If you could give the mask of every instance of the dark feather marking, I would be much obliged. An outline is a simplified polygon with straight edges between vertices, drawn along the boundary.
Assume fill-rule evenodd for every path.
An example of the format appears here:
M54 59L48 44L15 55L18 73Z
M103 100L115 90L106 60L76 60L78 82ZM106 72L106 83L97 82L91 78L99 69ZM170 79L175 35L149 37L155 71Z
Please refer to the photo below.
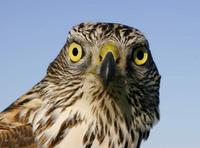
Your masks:
M118 113L118 112L115 104L113 100L111 100L111 105L113 109L114 114L115 112L115 116L117 119Z
M24 105L24 104L29 102L30 100L31 102L31 98L26 98L26 99L18 103L18 105Z
M126 140L124 147L124 148L128 148L128 140Z
M91 148L92 144L89 144L84 147L86 148Z
M95 138L95 136L93 132L90 136L89 143L90 144L86 144L91 147Z
M107 131L109 132L107 132L109 137L111 136L110 130Z
M125 124L128 131L129 131L130 127L129 125L130 125L129 121L127 116L125 116Z
M101 110L102 109L103 109L105 104L105 100L103 99L102 99L99 106Z
M57 107L53 106L52 107L51 106L45 114L45 116L47 116L51 114L56 108Z
M115 144L113 142L111 148L115 148Z
M137 148L140 148L141 143L144 138L146 140L148 137L150 132L148 131L144 132L144 133L140 131L139 133L139 137L138 141Z
M122 143L124 139L124 136L122 131L120 127L119 129L119 137L120 143Z
M109 109L106 109L106 116L109 124L112 124L112 120Z
M70 102L66 102L68 103L62 106L62 110L63 112L66 108L71 106L77 102L75 101L77 101L82 98L83 94L83 91L80 95L75 97L71 100L68 101ZM64 98L63 101L66 101ZM63 108L63 106L64 106L64 107Z
M64 137L63 136L65 131L67 127L67 126L66 122L68 121L64 121L61 126L59 131L55 139L53 139L50 145L50 147L53 147L60 143L61 141Z
M131 129L131 138L133 142L135 139L135 137L133 129Z
M107 123L105 126L105 131L107 134L108 128Z
M118 124L117 126L117 121L115 119L114 124L114 130L117 135Z
M43 122L41 121L39 126L38 127L35 132L36 133L40 134L42 132L53 125L55 121L52 116L50 117L49 118L46 122Z
M83 138L83 144L85 145L88 140L88 135L89 137L88 133L86 133ZM87 130L87 132L88 132L88 131Z
M18 121L20 120L20 113L17 113L14 117L15 120Z
M100 145L104 140L105 136L104 131L104 127L102 119L99 117L99 123L101 128L100 128L98 133L97 134L97 139L99 142Z
M39 143L42 145L43 144L47 141L47 137L43 134L39 139Z
M80 120L78 115L76 114L75 113L74 118L70 119L66 119L62 124L58 133L55 139L53 139L50 145L50 147L53 147L57 145L63 140L64 136L65 130L68 129L72 128L79 123L81 123L81 120Z
M111 147L112 141L110 139L109 142L108 147Z
M91 123L88 128L83 138L83 143L84 145L87 144L88 139L89 141L89 136L91 133L91 128L93 123Z
M81 86L74 88L63 92L59 93L59 97L62 97L67 96L65 95L70 93L69 97L68 95L67 98L67 99L71 98L76 92L80 87ZM69 88L71 87L69 86L68 86ZM73 86L73 85L72 84L72 86Z
M75 97L72 101L65 105L64 106L62 109L63 112L66 108L71 106L76 103L77 100L82 99L78 97Z
M28 123L28 119L29 119L31 112L32 114L32 109L29 109L25 115L24 114L23 118L19 119L22 121L20 122Z

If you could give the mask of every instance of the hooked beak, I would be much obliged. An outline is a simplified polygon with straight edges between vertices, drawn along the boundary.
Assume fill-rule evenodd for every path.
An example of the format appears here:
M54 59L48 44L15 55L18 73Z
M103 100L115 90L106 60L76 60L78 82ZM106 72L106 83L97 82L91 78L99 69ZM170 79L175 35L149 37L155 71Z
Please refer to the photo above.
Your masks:
M104 86L108 86L108 85L111 80L115 75L116 69L116 64L115 59L112 52L108 52L103 60L102 64L101 65L100 71L100 75L102 79Z

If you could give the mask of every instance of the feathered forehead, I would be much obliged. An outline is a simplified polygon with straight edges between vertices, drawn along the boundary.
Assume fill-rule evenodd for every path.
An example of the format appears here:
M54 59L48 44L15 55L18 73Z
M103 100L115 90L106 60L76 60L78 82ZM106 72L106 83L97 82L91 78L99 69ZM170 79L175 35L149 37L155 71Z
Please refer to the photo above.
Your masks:
M75 26L71 29L69 33L69 37L73 37L80 38L80 37L88 41L93 43L96 42L103 40L108 39L108 38L112 40L112 39L122 43L128 44L138 40L146 40L146 39L142 33L137 29L125 25L114 23L82 23L80 24Z

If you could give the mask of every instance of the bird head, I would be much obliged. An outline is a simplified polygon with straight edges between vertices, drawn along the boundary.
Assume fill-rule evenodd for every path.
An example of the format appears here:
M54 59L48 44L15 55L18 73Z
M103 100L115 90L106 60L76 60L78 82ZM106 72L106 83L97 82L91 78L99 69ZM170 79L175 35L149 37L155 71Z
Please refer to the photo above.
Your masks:
M63 99L63 101L58 100L54 100L56 104L62 103L67 104L68 100L72 100L68 96L75 99L72 105L77 104L77 100L87 101L91 108L92 112L96 113L102 111L111 121L118 117L127 120L128 123L133 122L136 128L150 128L156 120L159 120L159 94L160 76L152 57L147 39L145 37L140 31L134 28L119 24L109 23L83 23L75 26L71 29L66 43L57 57L50 65L48 69L47 78L56 86L57 90L63 90L55 94L61 95L62 93L62 97L57 97ZM105 111L106 110L110 111L110 115ZM63 96L63 92L67 93Z

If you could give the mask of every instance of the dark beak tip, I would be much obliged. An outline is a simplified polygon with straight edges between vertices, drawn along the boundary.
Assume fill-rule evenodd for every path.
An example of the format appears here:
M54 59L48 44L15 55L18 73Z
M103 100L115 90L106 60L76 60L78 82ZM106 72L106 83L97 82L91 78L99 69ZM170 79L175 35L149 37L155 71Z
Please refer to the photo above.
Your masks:
M108 86L108 85L110 81L115 75L116 63L114 59L114 57L112 53L113 52L108 52L103 61L101 67L100 71L100 75L102 79L104 86Z

